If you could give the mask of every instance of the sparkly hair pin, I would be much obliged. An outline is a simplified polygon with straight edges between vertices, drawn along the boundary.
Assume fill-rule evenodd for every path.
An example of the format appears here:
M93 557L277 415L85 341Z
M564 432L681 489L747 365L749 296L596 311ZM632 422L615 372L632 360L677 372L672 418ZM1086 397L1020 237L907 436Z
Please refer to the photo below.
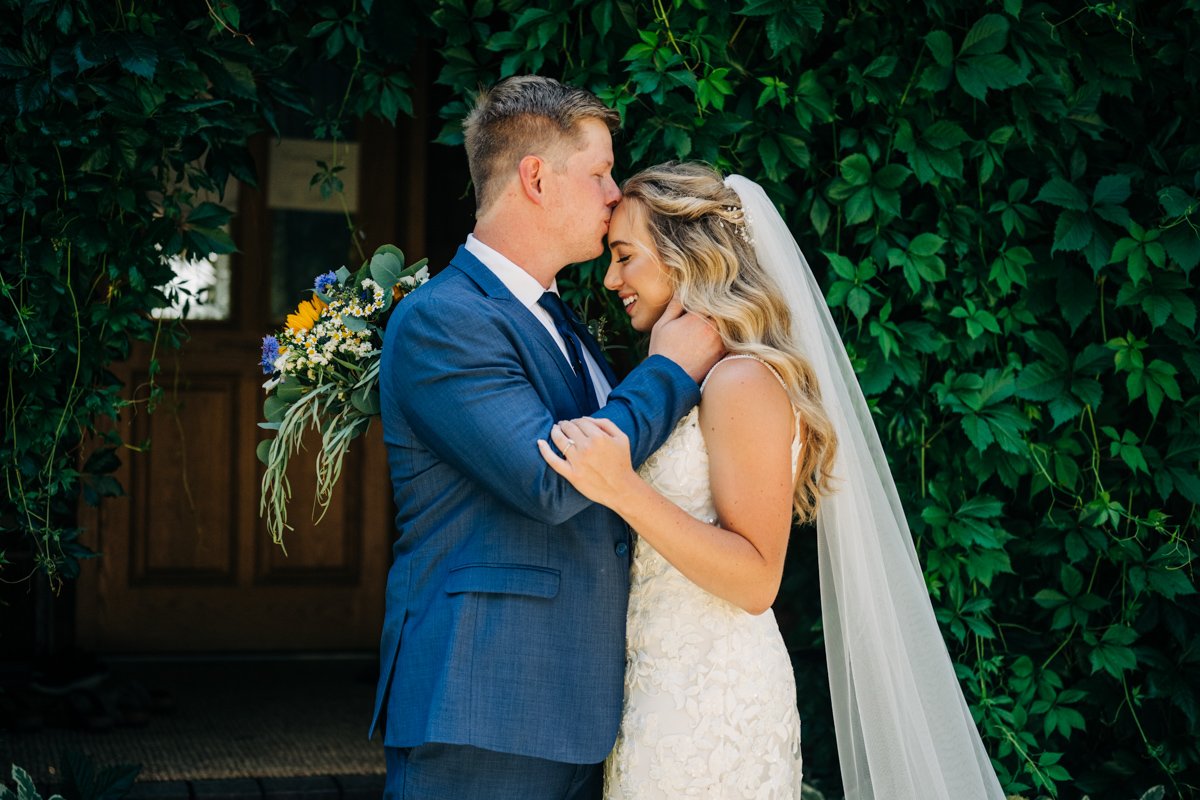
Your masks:
M723 209L728 216L732 218L732 224L740 238L752 247L754 243L748 229L749 218L743 209L733 206L728 206ZM721 221L724 226L725 220L722 216Z

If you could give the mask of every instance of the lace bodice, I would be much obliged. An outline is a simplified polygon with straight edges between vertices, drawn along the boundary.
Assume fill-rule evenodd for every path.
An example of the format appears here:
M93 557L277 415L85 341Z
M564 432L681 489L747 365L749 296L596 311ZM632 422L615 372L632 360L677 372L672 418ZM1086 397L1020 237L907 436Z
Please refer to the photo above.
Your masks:
M626 703L620 734L606 766L606 798L799 798L800 789L799 725L792 668L772 611L756 616L696 586L640 537L635 544L627 625ZM709 479L709 459L696 408L680 421L664 445L646 461L638 472L659 492L698 519L715 525L717 520Z

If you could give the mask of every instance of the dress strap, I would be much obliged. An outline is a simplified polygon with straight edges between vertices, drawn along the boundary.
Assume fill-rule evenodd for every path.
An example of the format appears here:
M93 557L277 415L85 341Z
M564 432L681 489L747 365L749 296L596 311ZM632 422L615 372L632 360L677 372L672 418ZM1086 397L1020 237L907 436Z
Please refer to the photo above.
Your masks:
M712 375L720 365L729 361L737 359L750 359L758 361L768 368L787 393L787 386L782 377L774 367L760 357L750 354L732 354L726 356L721 359L713 366L705 377L700 388L702 393Z
M736 359L752 359L761 363L770 370L786 393L788 389L787 385L777 370L766 361L752 354L731 354L721 359L712 367L699 388L703 391L713 373L723 363ZM794 480L798 462L798 457L802 444L800 440L800 411L793 406L793 436L791 446L792 468Z

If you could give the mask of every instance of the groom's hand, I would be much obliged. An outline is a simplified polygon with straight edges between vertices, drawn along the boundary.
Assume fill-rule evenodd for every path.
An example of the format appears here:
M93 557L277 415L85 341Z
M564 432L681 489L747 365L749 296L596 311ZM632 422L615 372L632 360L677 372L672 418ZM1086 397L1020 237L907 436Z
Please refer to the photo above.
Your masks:
M661 355L673 361L699 384L712 367L725 354L725 348L715 327L709 320L697 314L685 311L678 299L673 299L652 329L649 347L649 355Z

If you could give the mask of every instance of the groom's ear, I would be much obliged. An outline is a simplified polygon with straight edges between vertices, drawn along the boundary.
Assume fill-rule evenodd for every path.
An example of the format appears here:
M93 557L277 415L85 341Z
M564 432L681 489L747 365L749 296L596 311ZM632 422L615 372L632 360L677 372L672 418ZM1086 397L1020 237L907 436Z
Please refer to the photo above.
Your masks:
M542 204L545 197L542 184L543 177L548 166L539 156L527 155L520 161L518 169L521 188L527 198L532 202L538 205Z

